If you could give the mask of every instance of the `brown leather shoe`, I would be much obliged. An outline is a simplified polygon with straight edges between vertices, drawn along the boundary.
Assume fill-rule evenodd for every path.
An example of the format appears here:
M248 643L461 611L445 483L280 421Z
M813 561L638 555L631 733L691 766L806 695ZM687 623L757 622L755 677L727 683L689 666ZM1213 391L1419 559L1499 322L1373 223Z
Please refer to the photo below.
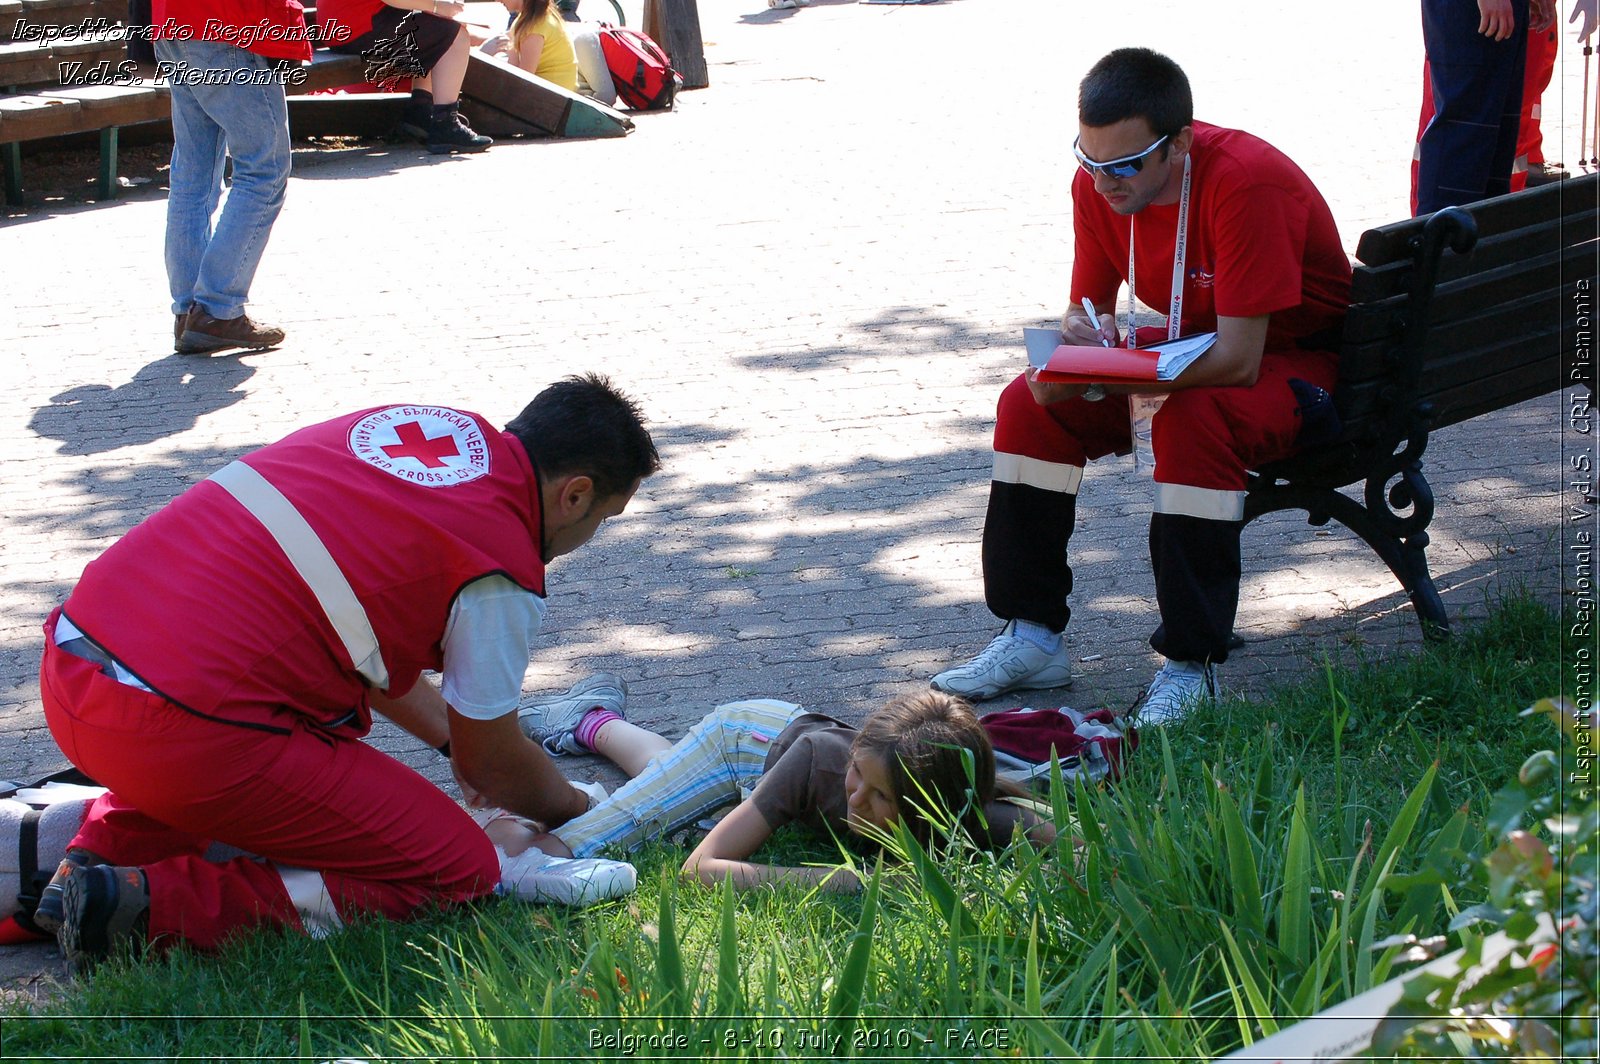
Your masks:
M189 312L187 310L181 313L175 314L174 341L174 351L183 352L182 339L182 335L186 327Z
M181 353L201 353L233 348L263 349L278 346L286 337L282 329L254 321L244 314L232 319L217 319L198 304L190 310L176 349Z

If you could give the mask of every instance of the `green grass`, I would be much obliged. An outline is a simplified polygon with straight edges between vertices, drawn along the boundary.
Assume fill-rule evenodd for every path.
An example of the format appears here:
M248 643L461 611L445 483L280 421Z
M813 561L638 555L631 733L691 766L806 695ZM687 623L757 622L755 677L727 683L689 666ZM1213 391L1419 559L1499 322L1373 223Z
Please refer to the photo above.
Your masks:
M1396 948L1373 948L1391 934L1441 932L1453 913L1479 900L1452 892L1487 839L1486 800L1549 735L1517 711L1558 688L1557 621L1534 603L1513 600L1446 645L1387 660L1349 663L1258 703L1237 703L1169 737L1153 732L1114 791L1073 793L1059 783L1052 800L1064 839L1047 854L1019 848L996 861L932 859L911 848L862 896L837 899L787 887L741 894L676 883L680 850L657 846L636 857L641 888L630 898L578 913L506 902L438 914L408 925L366 922L325 943L269 932L248 936L215 958L182 953L108 963L53 1005L4 1015L2 1051L7 1059L128 1058L454 1060L942 1058L1052 1055L1067 1059L1202 1058L1226 1052L1397 974ZM761 856L781 862L838 861L839 855L784 831Z

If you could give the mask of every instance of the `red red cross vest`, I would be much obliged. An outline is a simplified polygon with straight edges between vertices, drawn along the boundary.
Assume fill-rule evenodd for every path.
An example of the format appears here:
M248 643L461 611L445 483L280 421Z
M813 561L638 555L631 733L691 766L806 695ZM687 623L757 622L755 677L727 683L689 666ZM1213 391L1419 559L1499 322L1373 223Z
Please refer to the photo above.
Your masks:
M386 693L398 696L410 690L424 669L441 669L443 636L453 601L462 586L496 572L541 597L545 594L539 480L522 444L476 415L442 407L415 405L366 410L299 431L240 460L286 498L335 563L365 612L387 673ZM194 713L242 724L282 728L285 709L324 724L351 720L364 732L370 725L368 688L322 604L271 531L215 479L194 486L132 530L87 568L63 609L71 621L161 695Z

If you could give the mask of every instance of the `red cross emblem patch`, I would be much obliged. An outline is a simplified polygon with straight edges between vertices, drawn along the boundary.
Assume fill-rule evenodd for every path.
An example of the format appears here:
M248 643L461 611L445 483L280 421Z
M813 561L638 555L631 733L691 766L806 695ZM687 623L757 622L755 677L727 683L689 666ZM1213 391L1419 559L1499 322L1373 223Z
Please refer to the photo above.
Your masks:
M351 452L361 460L400 479L425 487L447 487L462 484L486 475L490 469L489 447L482 431L473 417L454 409L433 406L396 406L365 415L351 428L348 441Z

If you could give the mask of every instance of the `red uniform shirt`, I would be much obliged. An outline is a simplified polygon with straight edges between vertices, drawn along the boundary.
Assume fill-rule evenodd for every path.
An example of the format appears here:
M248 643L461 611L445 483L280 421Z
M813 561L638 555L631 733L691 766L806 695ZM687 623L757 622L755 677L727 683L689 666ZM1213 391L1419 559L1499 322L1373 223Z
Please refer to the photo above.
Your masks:
M424 669L442 668L442 641L455 596L468 582L499 572L536 595L545 594L538 478L521 443L470 414L441 407L401 406L357 413L302 430L241 459L289 499L327 549L363 607L381 650L392 696L407 693ZM366 686L318 601L267 529L220 485L205 480L144 521L89 565L64 607L67 617L157 692L194 712L231 721L282 726L285 709L327 723L355 713L363 731L370 723Z
M187 40L204 40L233 45L268 58L308 61L312 58L312 49L300 0L153 0L152 16L153 40L169 36ZM165 32L169 25L175 33Z
M348 29L351 36L343 39L347 41L369 32L372 28L374 17L386 6L382 0L319 0L316 6L317 16L320 25L331 26L337 23L339 27ZM328 43L337 44L342 42L330 38Z
M1191 195L1182 334L1216 331L1218 315L1238 318L1270 314L1266 351L1295 350L1295 341L1340 324L1349 301L1351 272L1330 209L1308 177L1284 154L1251 134L1196 122L1193 127ZM1118 215L1095 189L1092 176L1080 168L1072 184L1075 246L1071 298L1077 304L1085 294L1097 301L1127 280L1129 224L1134 226L1137 298L1163 315L1169 310L1178 204L1151 205L1131 216ZM1337 335L1319 350L1337 345Z

